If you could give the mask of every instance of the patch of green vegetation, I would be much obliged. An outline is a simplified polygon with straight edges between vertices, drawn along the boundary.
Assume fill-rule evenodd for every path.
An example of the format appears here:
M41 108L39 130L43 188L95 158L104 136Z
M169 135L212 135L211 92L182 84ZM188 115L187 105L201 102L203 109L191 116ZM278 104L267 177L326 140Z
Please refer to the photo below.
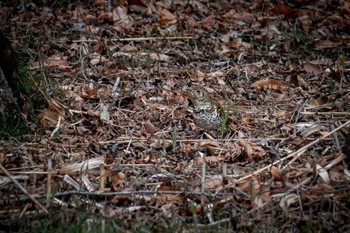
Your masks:
M1 116L0 119L0 139L5 139L14 138L18 140L20 140L22 136L30 133L30 130L28 126L24 123L22 119L13 117L16 113L16 115L19 114L15 112L12 114L6 114L5 116Z

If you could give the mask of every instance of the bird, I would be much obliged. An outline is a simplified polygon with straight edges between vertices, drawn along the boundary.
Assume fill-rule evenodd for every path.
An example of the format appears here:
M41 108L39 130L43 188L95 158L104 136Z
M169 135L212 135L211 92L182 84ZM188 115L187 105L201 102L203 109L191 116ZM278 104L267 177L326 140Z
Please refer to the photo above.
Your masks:
M188 94L188 98L189 98L193 105L192 114L195 124L201 128L205 130L216 130L220 129L224 118L225 118L225 112L224 110L215 98L213 98L205 88L201 86L192 86Z

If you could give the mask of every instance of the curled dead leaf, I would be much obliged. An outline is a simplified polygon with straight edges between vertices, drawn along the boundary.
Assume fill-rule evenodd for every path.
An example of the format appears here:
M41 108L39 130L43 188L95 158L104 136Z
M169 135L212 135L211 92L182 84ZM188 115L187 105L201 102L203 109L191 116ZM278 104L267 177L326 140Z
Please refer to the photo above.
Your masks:
M291 116L290 112L282 111L276 111L271 114L275 117L283 119L288 122L291 120Z
M49 108L46 108L38 111L40 112L37 116L38 121L39 119L40 124L46 128L53 127L57 125L59 117L62 116L59 112L53 109ZM64 120L63 116L60 120Z
M115 23L113 28L118 32L123 32L128 31L132 28L133 24L133 22L127 13L127 8L118 6L118 7L115 8L112 13L113 17L113 20Z
M151 59L161 61L169 61L171 57L167 55L163 54L155 53L150 53L149 55Z
M243 147L244 149L244 150L246 157L251 158L253 153L253 150L249 143L241 139L239 141L239 145Z
M126 177L124 173L122 172L114 172L112 175L112 185L115 191L119 187L123 187L126 181Z
M144 123L144 126L146 133L153 135L156 131L157 133L157 130L155 126L149 121L148 121Z
M318 40L313 42L314 46L318 49L333 48L340 46L344 43L341 41L336 42L328 40Z
M297 194L291 193L293 194L290 194L286 196L281 199L279 205L284 211L287 216L288 213L288 208L291 204L296 203L299 201L299 196Z
M272 166L270 172L275 181L283 181L283 176L282 171L275 166Z
M220 175L208 175L210 176L206 176L205 185L205 189L209 191L214 191L219 188L222 188L223 186L223 177Z
M315 75L319 75L321 72L321 71L317 65L309 62L305 62L303 65L304 68L307 73L310 73Z
M273 89L284 89L289 88L289 85L285 81L272 79L266 79L264 80L260 80L255 82L251 84L251 88L262 89L268 88Z

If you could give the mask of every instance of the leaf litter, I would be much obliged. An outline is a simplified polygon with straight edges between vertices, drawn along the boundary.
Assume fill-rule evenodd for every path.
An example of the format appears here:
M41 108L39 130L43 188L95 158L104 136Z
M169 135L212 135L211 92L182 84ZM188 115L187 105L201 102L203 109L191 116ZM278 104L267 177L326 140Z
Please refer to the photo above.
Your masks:
M182 227L188 231L207 226L227 231L262 231L310 228L310 231L347 231L350 221L347 215L350 177L348 169L349 143L350 90L349 81L350 4L340 0L335 5L323 0L317 3L292 1L287 4L268 1L152 1L76 1L48 6L43 0L30 4L23 0L14 7L6 1L0 3L1 18L6 20L3 29L10 37L16 50L26 50L33 59L29 75L47 80L47 86L37 86L44 94L48 88L54 89L52 95L45 94L47 103L34 111L43 131L36 127L30 139L19 142L11 139L1 142L1 163L3 167L0 180L1 218L11 225L17 219L32 215L32 210L39 210L39 215L46 212L46 208L68 211L62 207L86 213L92 207L91 216L105 216L119 221L124 229L132 229L131 224L136 223L146 227L156 224L176 224L178 231ZM206 86L213 97L229 107L230 120L223 137L219 131L203 132L192 121L190 103L184 93L194 85ZM15 178L28 193L23 193L9 177ZM322 209L325 202L330 209Z

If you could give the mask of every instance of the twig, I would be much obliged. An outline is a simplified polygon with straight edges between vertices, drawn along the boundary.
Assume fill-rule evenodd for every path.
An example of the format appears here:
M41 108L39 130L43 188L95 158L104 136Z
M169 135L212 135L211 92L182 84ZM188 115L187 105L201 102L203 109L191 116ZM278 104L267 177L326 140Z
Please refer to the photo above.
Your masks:
M230 218L227 218L217 221L207 224L198 224L198 227L207 227L214 226L224 223L230 222L231 220Z
M192 36L180 36L176 37L149 37L131 38L123 38L111 39L105 40L111 42L128 41L140 41L157 40L183 40L194 39L194 37ZM96 43L100 41L101 40L73 40L74 43Z
M48 159L48 166L47 183L46 202L46 207L49 207L50 205L51 189L52 185L51 187L52 173L51 174L52 169L52 160L50 159Z
M100 167L100 183L99 190L100 192L104 192L105 186L106 174L104 166L104 164L101 164Z
M103 141L96 142L99 144L122 143L130 143L130 139L131 140L139 142L146 142L150 140L148 139L142 139L134 137L130 138L122 137L123 138L118 138L113 140ZM257 141L263 141L261 140L270 141L281 141L289 139L290 138L276 138L270 137L272 138L236 138L224 139L224 143L237 141L241 139L247 139L247 140L252 142ZM222 140L220 139L177 139L177 142L181 143L184 142L203 142L203 143L216 141L217 142L222 142Z
M310 143L296 151L287 156L276 161L271 164L264 167L249 175L243 177L237 180L236 183L238 183L242 181L252 177L262 172L271 168L271 167L292 157L296 157L297 158L301 156L302 155L301 151L302 152L306 151L306 149L316 144L325 138L344 127L350 123L350 120L349 120L335 129L330 132L326 134L320 138ZM285 168L286 167L282 168L285 169Z
M0 166L0 168L8 177L16 186L34 202L41 210L45 212L45 214L49 214L48 210L44 207L30 194L27 191L20 183L18 183L16 179L12 177L6 169L6 168L3 167L1 163Z
M305 115L350 115L350 112L300 112L300 114Z
M206 157L204 153L199 152L200 156L201 156L203 161L202 168L201 186L201 191L203 194L202 193L200 200L201 198L201 203L203 207L205 203L205 194L204 196L205 191L205 187L206 173Z

